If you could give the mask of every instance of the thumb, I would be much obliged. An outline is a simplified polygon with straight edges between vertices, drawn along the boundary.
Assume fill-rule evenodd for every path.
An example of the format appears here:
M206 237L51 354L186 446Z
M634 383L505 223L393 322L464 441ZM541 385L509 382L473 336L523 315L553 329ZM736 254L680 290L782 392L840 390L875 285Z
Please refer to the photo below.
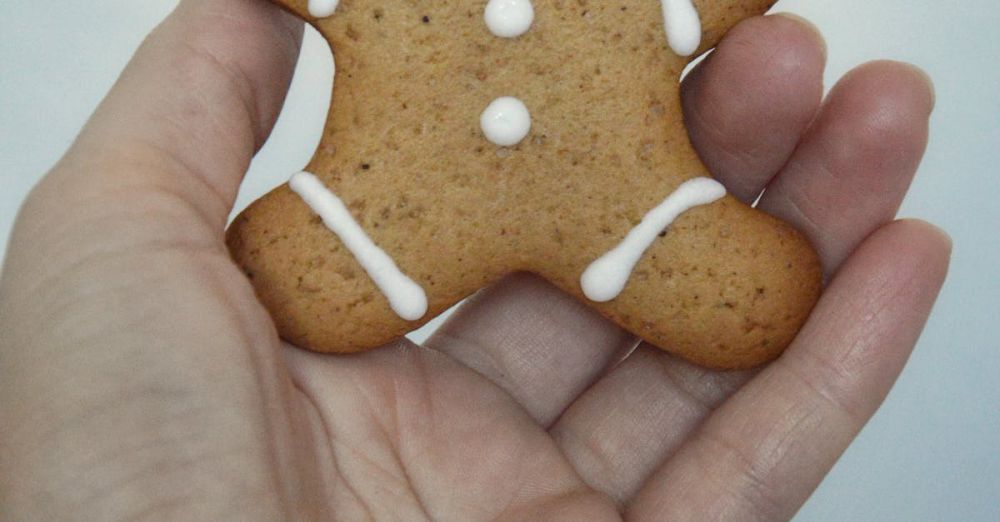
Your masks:
M126 518L138 513L214 520L223 512L236 517L288 518L310 493L306 458L298 455L297 409L283 407L293 392L278 361L277 338L245 279L228 257L222 240L225 221L247 166L275 120L291 77L301 35L300 23L264 0L182 0L178 8L148 37L66 155L31 193L19 216L0 281L0 439L0 467L23 480L11 481L0 473L0 513L35 513L37 518ZM76 487L84 473L88 485Z
M265 0L182 0L176 10L149 35L65 156L37 186L25 202L12 232L0 288L9 295L16 287L29 297L47 279L71 267L125 253L142 253L177 250L225 254L224 227L242 179L257 148L264 142L279 112L293 72L302 33L302 23Z
M147 38L64 158L35 191L27 204L41 206L44 213L61 212L87 213L93 203L109 212L141 202L154 209L161 203L172 208L168 211L195 214L213 238L220 237L241 181L257 148L264 142L277 117L292 76L300 45L302 23L265 0L183 0L172 14ZM133 227L145 212L127 211L121 213ZM73 218L62 222L80 222Z

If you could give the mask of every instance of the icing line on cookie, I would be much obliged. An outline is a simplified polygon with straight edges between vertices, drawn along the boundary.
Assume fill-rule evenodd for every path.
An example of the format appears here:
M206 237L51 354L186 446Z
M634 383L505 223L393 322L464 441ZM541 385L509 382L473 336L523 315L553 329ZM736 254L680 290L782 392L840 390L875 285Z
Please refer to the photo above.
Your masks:
M486 25L494 35L506 38L514 38L522 35L530 29L534 19L534 10L531 0L490 0L486 6L484 16Z
M402 318L409 321L418 320L426 314L428 306L426 294L422 287L402 272L390 256L373 242L356 221L342 201L334 194L313 174L305 172L293 175L288 184L322 220L326 227L336 234L387 299L394 312Z
M507 96L498 98L489 104L480 117L481 128L486 138L494 144L505 147L514 146L523 140L529 132L531 127L531 116L525 104L519 99Z
M677 55L686 57L694 54L701 45L702 31L700 17L698 12L691 0L662 0L664 21L668 42L671 48Z
M324 18L333 15L338 5L340 0L308 0L308 10L310 15L316 18Z
M624 289L636 265L644 253L662 232L667 228L682 214L696 207L713 203L726 195L726 189L718 182L711 178L701 177L688 180L682 184L658 206L645 215L639 225L632 229L620 244L592 263L584 272L580 281L582 289L587 298L596 302L607 302L616 298Z

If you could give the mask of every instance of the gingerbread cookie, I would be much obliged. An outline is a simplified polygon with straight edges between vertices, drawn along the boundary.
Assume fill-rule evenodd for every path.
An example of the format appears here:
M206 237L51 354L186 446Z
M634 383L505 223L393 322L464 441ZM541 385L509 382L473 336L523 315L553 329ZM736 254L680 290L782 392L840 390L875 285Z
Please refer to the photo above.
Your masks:
M773 358L787 346L813 307L821 288L821 271L816 255L803 237L790 227L725 195L725 189L711 178L688 141L679 98L679 77L690 56L710 48L738 21L764 12L774 0L628 0L616 3L592 0L380 0L278 0L280 4L314 25L331 44L338 69L329 117L319 149L306 170L241 213L227 233L233 258L246 271L284 339L321 352L355 352L376 347L415 328L462 299L513 271L534 271L650 343L695 362L718 368L748 368Z

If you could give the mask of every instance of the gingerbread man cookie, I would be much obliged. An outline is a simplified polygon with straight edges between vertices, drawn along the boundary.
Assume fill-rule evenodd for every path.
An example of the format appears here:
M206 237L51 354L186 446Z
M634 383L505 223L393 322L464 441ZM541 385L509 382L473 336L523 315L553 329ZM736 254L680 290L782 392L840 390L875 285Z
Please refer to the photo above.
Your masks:
M321 352L354 352L374 348L403 334L504 275L521 270L537 273L650 343L695 362L717 368L747 368L774 358L788 345L813 307L821 288L821 265L805 239L790 227L735 200L708 173L688 141L679 98L679 77L691 56L710 48L738 21L764 12L774 0L534 0L275 0L316 27L332 46L338 70L329 116L319 148L308 168L240 214L227 233L230 252L252 281L284 339Z

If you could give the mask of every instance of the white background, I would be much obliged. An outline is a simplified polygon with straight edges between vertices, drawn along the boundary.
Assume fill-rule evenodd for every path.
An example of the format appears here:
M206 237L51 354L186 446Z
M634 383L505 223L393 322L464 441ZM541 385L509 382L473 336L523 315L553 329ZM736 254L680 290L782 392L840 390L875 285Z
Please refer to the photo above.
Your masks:
M951 277L909 366L885 405L798 516L798 520L930 520L999 521L1000 513L1000 344L996 339L1000 277L996 274L1000 259L1000 179L994 169L1000 158L1000 8L996 0L933 1L927 0L784 0L777 6L815 21L830 41L828 85L849 69L869 59L888 58L911 61L926 69L936 79L938 99L928 156L902 209L902 215L929 219L954 235L955 249ZM0 1L0 255L19 205L31 186L59 158L145 34L168 13L177 0L103 0L99 2L41 2L30 0ZM242 206L305 165L317 143L329 92L332 64L328 51L314 34L309 34L290 100L274 135L254 163L238 205Z

